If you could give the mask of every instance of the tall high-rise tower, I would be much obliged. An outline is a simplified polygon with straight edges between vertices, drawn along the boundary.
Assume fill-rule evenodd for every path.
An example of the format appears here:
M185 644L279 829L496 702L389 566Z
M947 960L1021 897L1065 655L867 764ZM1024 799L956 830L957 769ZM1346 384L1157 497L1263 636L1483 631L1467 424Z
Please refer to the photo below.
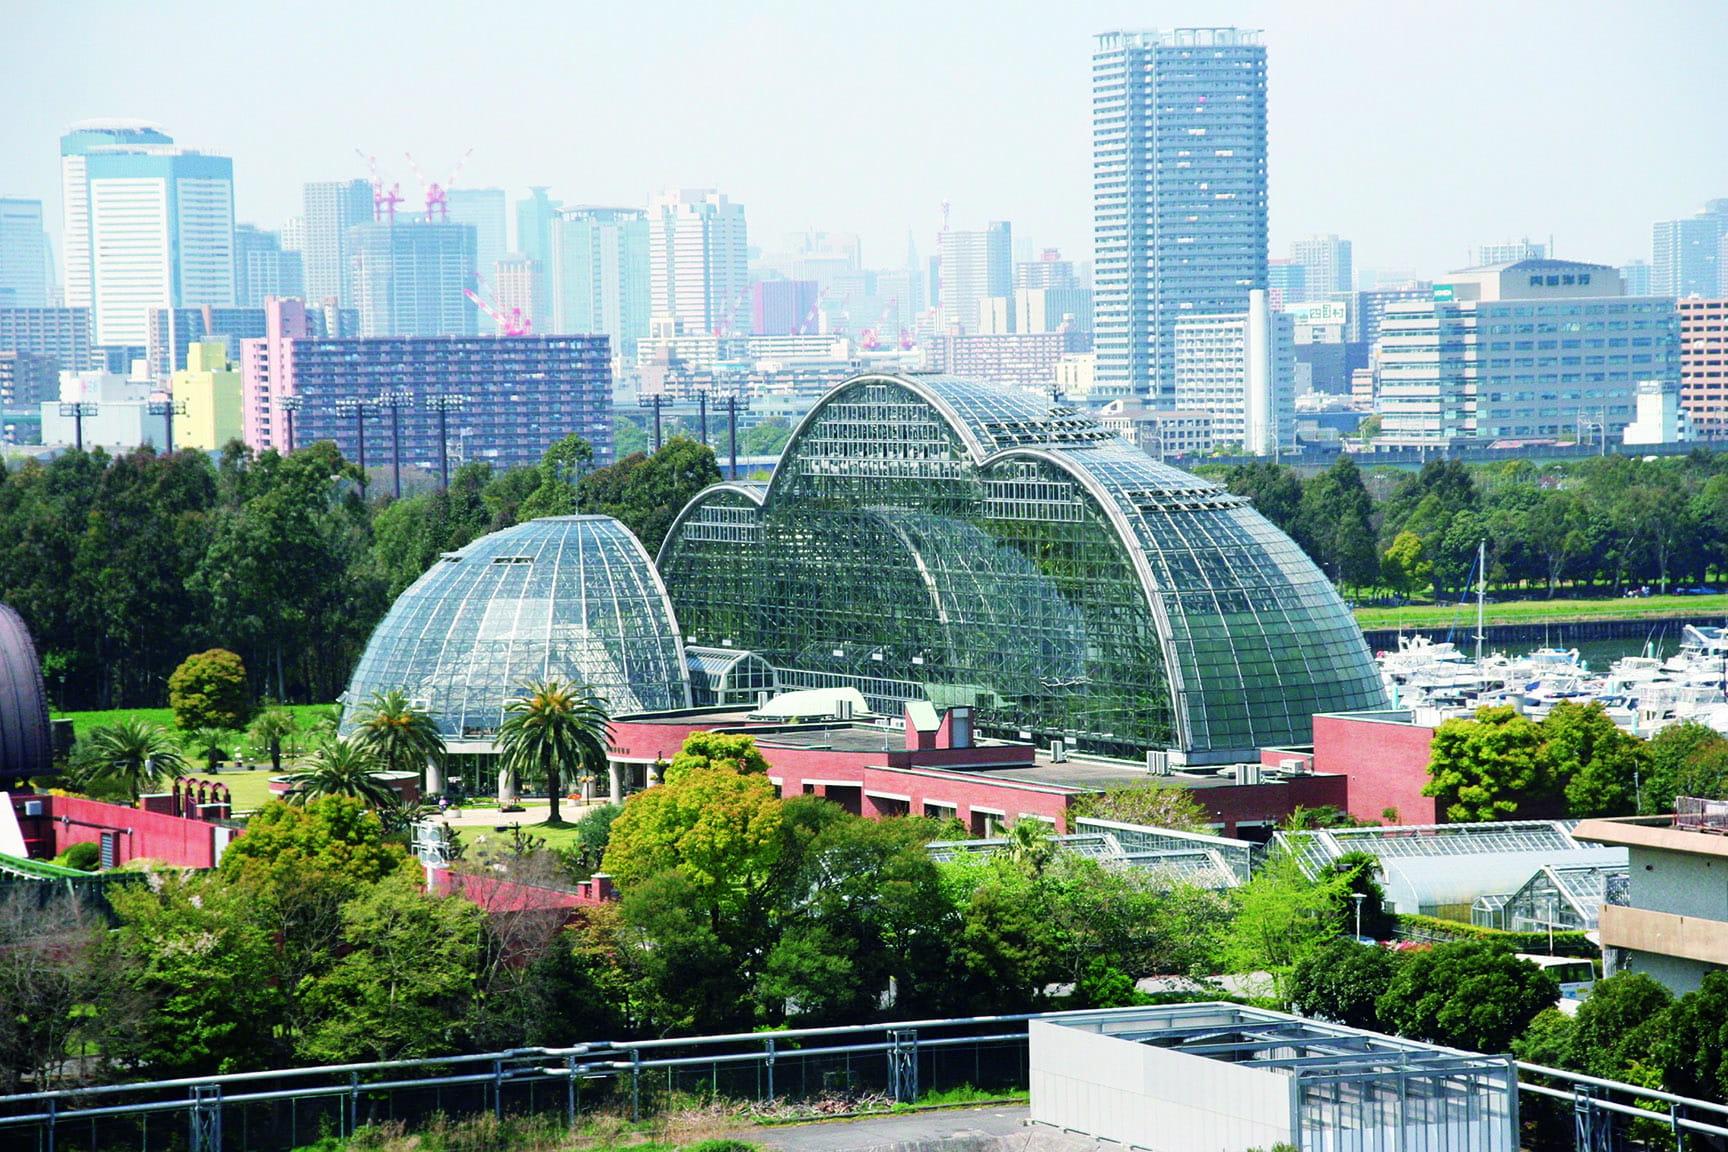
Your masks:
M980 329L980 305L985 299L1011 297L1013 287L1012 228L1007 221L993 221L982 231L944 230L939 239L942 285L942 320L947 331L958 333L977 333Z
M343 307L355 306L350 287L351 253L348 242L350 228L374 220L373 189L365 179L308 183L304 186L301 235L305 297L313 304L336 298Z
M562 334L606 334L611 338L611 355L634 362L638 341L649 333L649 221L643 209L580 206L561 210L552 225L552 294L550 331Z
M1225 27L1099 34L1092 59L1093 85L1096 398L1142 395L1156 407L1172 403L1174 324L1183 316L1246 312L1249 291L1267 286L1267 198L1266 55L1257 31Z
M1299 300L1324 300L1336 294L1353 291L1352 242L1333 234L1318 234L1293 241L1290 246L1290 261L1303 269L1303 291ZM1300 302L1286 295L1286 303Z
M49 305L49 272L47 260L47 241L43 225L43 206L40 200L0 197L0 306L40 308Z
M684 334L743 334L749 331L747 241L744 207L711 188L662 192L649 207L650 301L650 334L665 336Z

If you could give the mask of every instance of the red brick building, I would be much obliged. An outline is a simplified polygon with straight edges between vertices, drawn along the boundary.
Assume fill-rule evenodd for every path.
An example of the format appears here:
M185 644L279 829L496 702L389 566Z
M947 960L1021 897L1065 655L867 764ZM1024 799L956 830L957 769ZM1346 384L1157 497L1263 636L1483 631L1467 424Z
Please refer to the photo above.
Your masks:
M1696 439L1728 439L1728 299L1692 299L1678 300L1681 377L1681 405L1688 414Z

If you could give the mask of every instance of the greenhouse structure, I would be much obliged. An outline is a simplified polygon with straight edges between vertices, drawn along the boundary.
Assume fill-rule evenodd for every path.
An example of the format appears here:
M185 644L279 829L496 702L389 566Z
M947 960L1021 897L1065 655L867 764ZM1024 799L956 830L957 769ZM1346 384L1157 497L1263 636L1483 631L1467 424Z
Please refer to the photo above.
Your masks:
M1472 922L1479 926L1525 932L1556 930L1595 931L1598 925L1606 890L1613 878L1624 878L1629 872L1623 860L1619 865L1545 865L1512 893L1480 896L1473 904Z
M793 431L771 482L718 484L697 496L678 516L657 558L686 638L703 648L756 653L772 667L782 689L855 687L878 713L896 716L910 699L973 707L982 732L1114 755L1158 754L1177 764L1229 763L1311 739L1312 714L1384 707L1385 691L1360 630L1328 580L1287 536L1225 487L1160 463L1075 409L1019 389L934 374L866 375L847 380L828 393Z

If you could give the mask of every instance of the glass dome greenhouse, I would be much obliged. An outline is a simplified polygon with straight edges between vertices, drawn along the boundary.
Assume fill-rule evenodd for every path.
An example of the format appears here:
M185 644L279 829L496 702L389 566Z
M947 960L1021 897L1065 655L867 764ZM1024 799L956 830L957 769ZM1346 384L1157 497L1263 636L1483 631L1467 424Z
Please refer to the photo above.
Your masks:
M567 678L586 685L608 701L613 716L689 707L690 694L684 647L662 583L642 545L621 523L603 515L540 518L481 538L443 557L401 594L371 636L343 699L351 711L376 691L399 690L430 713L448 740L490 740L502 724L505 705L525 680Z

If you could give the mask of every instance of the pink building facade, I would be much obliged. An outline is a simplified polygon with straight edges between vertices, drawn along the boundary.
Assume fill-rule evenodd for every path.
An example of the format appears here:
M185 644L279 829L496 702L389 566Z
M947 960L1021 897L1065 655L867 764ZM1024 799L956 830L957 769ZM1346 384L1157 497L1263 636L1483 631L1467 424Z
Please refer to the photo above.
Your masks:
M272 297L266 300L266 336L261 339L249 339L241 341L241 358L243 397L243 433L246 444L257 452L269 449L285 452L293 448L289 426L290 414L284 410L280 401L295 394L292 365L292 340L312 337L313 328L304 303L298 299Z

